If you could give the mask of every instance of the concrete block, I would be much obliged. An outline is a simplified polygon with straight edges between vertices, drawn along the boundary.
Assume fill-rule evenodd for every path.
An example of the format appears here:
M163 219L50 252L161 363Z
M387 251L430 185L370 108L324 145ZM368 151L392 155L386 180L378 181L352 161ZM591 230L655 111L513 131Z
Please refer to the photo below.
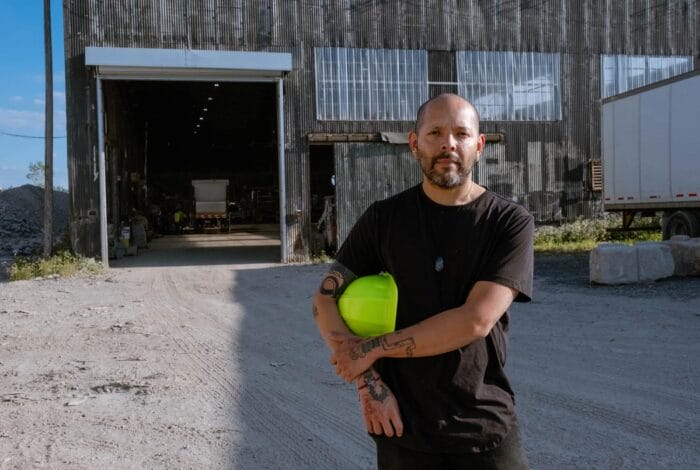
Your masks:
M605 243L599 245L590 252L589 259L589 269L590 281L599 284L621 284L638 282L639 277L636 250L633 246L622 244Z
M681 238L673 237L663 243L670 247L674 262L675 267L674 274L678 276L700 276L700 238Z
M636 252L638 267L638 279L642 282L654 281L665 278L670 277L674 275L675 264L671 248L666 244L659 242L642 242L634 245Z

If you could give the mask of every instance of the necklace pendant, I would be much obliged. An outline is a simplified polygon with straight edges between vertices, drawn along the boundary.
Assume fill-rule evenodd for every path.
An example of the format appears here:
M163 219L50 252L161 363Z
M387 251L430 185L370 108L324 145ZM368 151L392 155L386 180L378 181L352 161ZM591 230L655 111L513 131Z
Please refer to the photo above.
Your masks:
M434 268L436 272L442 272L444 268L444 260L442 256L437 256L435 260L434 267Z

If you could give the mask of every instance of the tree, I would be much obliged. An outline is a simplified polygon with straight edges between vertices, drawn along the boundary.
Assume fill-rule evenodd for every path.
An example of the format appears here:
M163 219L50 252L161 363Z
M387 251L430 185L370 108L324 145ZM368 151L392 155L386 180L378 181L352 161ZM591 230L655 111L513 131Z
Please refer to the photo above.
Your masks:
M43 188L45 183L45 165L42 161L37 161L29 164L29 171L26 176L27 179L35 185Z
M44 210L43 216L44 220L43 249L43 256L48 258L51 254L53 246L52 225L53 189L53 82L52 59L51 26L50 0L44 0L44 35L45 69L46 84L45 91L45 150L44 175L45 179L44 192Z

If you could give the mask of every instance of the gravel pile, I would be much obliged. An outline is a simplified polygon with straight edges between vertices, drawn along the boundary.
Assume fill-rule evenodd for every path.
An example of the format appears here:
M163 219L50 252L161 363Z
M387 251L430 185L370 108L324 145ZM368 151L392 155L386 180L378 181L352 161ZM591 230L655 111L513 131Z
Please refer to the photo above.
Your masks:
M0 191L0 257L41 253L43 241L43 203L44 189L30 184L18 187ZM54 242L56 242L65 234L69 219L68 194L64 192L53 191L53 222Z

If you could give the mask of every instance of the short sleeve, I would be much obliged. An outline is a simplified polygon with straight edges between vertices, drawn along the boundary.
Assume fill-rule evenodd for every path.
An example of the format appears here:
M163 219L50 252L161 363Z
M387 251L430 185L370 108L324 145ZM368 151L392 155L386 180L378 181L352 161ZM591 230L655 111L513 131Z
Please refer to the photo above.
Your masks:
M340 263L357 276L362 276L379 273L382 269L383 264L379 255L378 217L377 210L377 203L375 202L369 207L357 221L338 251L335 258Z
M500 226L494 251L478 279L485 281L492 281L519 291L514 301L527 302L532 300L534 256L533 242L534 232L534 218L523 209L519 208Z

